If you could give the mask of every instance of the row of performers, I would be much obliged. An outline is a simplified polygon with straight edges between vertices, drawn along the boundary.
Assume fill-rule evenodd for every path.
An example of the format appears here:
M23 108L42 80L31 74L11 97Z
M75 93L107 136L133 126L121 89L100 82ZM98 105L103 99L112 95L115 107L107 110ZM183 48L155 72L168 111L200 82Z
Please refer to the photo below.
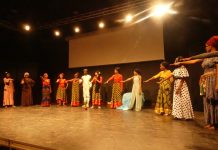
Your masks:
M188 72L184 65L177 67L172 73L169 69L169 64L165 61L160 64L160 72L156 75L145 81L145 83L155 79L159 79L159 89L155 109L155 113L162 115L172 115L176 118L183 119L193 119L194 117L191 101L188 88L184 78L190 77L189 76ZM56 98L58 105L66 105L67 101L66 90L69 82L72 82L72 87L71 106L80 106L79 95L79 87L82 83L83 93L83 107L88 109L89 105L90 97L92 97L91 106L92 108L96 107L101 108L101 87L103 83L103 79L100 72L96 71L93 78L88 74L88 70L84 68L83 72L83 76L79 79L79 73L74 73L74 78L69 80L65 79L62 72L56 82L58 83L58 88L56 94ZM133 72L133 76L125 80L124 80L119 68L114 68L114 74L104 83L106 84L113 80L112 93L110 104L110 108L120 108L122 104L122 97L123 83L128 81L133 80L133 84L132 88L131 99L129 104L128 109L133 109L135 104L135 111L140 111L142 106L142 79L140 71L136 68ZM34 81L29 77L29 73L25 73L24 77L21 81L22 87L21 105L26 106L32 105L33 102L32 97L32 86L34 85ZM50 80L47 73L41 76L42 82L42 106L50 106L50 101L51 87ZM10 78L10 74L8 72L4 80L5 85L4 96L4 106L13 105L13 79ZM171 98L172 87L173 77L175 78L173 100L173 105ZM182 58L177 58L176 61L177 63ZM90 89L92 86L92 91L90 94Z
M103 78L101 75L100 71L96 71L93 78L88 73L88 69L83 69L83 76L79 79L79 73L74 73L74 78L69 80L65 79L63 73L59 74L59 77L56 82L58 86L56 94L56 100L58 105L63 106L67 104L67 99L66 90L68 86L68 83L72 83L72 87L71 106L75 107L80 106L80 84L82 84L83 92L83 108L89 108L90 98L92 98L91 105L92 103L92 108L96 107L101 108L102 102L101 89L103 82ZM110 103L111 108L116 108L122 105L122 99L123 83L128 81L133 80L132 98L133 100L131 105L134 106L136 100L136 110L139 111L141 110L142 102L141 76L139 70L135 69L134 72L134 76L123 81L123 77L120 73L120 69L118 67L114 69L114 73L105 83L105 84L113 80L114 81L112 89L112 97ZM29 106L33 104L32 92L32 88L35 82L30 76L27 71L21 81L22 88L21 99L21 106ZM10 106L14 106L14 87L13 80L10 74L6 72L6 75L4 79L4 93L3 106L7 107ZM51 91L51 82L47 73L45 73L41 76L42 84L42 99L41 106L50 106L52 89ZM89 91L92 86L92 92Z
M185 65L196 64L194 63L202 62L202 68L204 69L204 73L200 79L200 93L203 97L205 125L205 128L212 129L217 128L218 122L218 48L218 36L213 36L206 42L205 47L206 53L187 58L178 57L173 65L177 67L172 73L168 68L169 66L167 62L162 62L160 65L160 73L143 82L147 83L152 80L160 78L159 88L155 110L156 114L167 115L171 114L176 118L193 119L194 117L190 96L187 84L185 80L189 75ZM84 75L80 79L77 72L72 80L64 80L64 75L60 74L59 78L56 82L59 84L56 96L57 101L59 105L66 105L66 84L71 81L73 85L71 106L79 106L79 84L82 83L83 87L83 93L84 103L83 107L88 108L89 106L91 82L93 84L92 99L92 106L98 106L100 109L101 103L101 98L100 91L103 79L99 71L95 72L95 77L91 80L91 75L88 75L88 70L84 68ZM107 84L110 80L114 80L112 91L111 108L116 108L122 105L121 99L122 95L123 83L133 79L132 96L129 109L132 109L136 100L135 110L140 112L142 103L142 85L141 76L138 70L134 70L134 76L123 81L123 78L119 71L119 68L115 68L113 76L106 81ZM31 88L35 82L29 77L29 73L25 73L21 83L23 85L22 92L22 105L31 105L32 102ZM8 74L4 79L5 84L4 95L4 105L13 105L13 79L10 78L10 74ZM42 92L43 97L42 102L42 106L49 106L50 96L51 90L50 81L48 78L48 74L45 73L42 78L43 89ZM171 86L174 77L174 83L173 100L170 99L170 95L173 87Z

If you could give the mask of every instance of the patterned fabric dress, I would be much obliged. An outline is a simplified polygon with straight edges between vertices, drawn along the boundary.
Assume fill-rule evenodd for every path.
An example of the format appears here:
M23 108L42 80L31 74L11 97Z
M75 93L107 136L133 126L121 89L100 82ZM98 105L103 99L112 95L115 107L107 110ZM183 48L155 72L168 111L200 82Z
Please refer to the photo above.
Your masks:
M173 71L173 75L175 79L174 84L173 101L173 105L172 114L175 118L182 119L192 119L194 118L194 114L193 112L191 100L187 84L184 80L182 87L181 88L181 92L180 94L176 94L176 88L177 90L180 84L182 78L183 79L189 77L189 74L187 70L184 66L180 66L182 67L177 68Z
M116 108L122 105L122 97L123 83L120 82L123 80L123 76L120 74L116 74L112 76L108 81L114 80L113 86L112 89L111 105L111 108Z
M75 78L74 80L73 78L72 85L72 93L71 102L71 106L76 107L80 106L79 95L79 78Z
M4 86L4 93L3 106L15 105L14 104L14 88L13 79L9 78L4 78L3 80L5 85Z
M92 106L101 106L101 95L100 90L101 92L101 86L103 79L101 76L97 79L101 82L97 82L95 79L93 82L92 97Z
M67 103L66 88L66 83L67 83L66 79L58 79L58 87L57 91L56 98L58 104L61 105L62 103L65 104Z
M30 78L25 78L23 79L24 83L23 85L22 83L22 88L21 101L21 105L24 106L29 106L33 104L32 89L33 86L35 82Z
M50 106L50 102L51 98L50 96L51 90L50 79L44 79L42 82L42 99L41 106L46 107Z
M204 73L201 77L201 81L204 81L204 85L203 85L205 93L203 94L204 108L204 112L205 120L206 124L214 125L218 125L218 93L217 93L215 88L216 86L216 64L218 64L218 57L215 57L211 58L205 58L202 64L202 68L204 69Z
M157 100L155 108L155 113L160 114L170 115L171 113L171 108L172 106L170 98L171 98L171 93L172 89L171 84L173 80L173 78L170 78L172 79L166 80L160 84L158 92ZM162 71L153 77L155 78L159 78L160 81L164 79L170 75L171 75L171 71L169 70L165 70L167 71Z

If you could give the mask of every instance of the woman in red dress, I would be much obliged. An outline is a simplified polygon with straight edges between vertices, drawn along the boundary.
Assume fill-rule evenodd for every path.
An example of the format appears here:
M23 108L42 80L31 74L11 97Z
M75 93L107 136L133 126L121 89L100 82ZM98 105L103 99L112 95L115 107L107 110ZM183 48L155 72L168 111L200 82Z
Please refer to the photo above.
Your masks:
M109 78L106 82L107 83L112 80L114 80L114 81L112 89L111 105L112 110L114 108L116 108L122 105L122 97L123 83L120 81L123 81L123 77L120 73L120 68L118 67L117 66L114 70L114 75Z

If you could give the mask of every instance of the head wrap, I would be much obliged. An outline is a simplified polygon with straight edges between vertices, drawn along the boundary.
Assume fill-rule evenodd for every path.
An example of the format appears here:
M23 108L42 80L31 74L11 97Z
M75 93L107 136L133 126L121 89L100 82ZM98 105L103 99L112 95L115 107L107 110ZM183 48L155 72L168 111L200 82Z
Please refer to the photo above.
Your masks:
M218 36L212 36L206 43L206 45L216 47L214 48L218 48Z
M24 76L29 76L29 74L30 73L26 72L25 71Z

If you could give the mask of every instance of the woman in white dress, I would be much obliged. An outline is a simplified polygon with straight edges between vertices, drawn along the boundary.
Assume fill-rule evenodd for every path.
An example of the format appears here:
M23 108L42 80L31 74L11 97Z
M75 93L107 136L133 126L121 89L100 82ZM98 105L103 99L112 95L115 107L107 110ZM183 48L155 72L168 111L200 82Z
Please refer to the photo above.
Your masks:
M11 74L7 72L5 73L6 75L4 79L3 78L4 84L4 94L3 107L4 105L7 109L8 106L13 106L14 108L14 87L13 80L10 75Z
M172 116L173 114L174 118L181 119L187 119L185 120L193 119L194 117L194 115L191 100L189 90L186 82L185 79L189 77L189 74L185 66L181 65L179 66L178 66L168 78L172 77L173 76L175 80L174 83L173 101ZM177 59L176 57L175 63L179 62L182 58L183 57L178 57Z
M134 105L135 104L135 110L137 111L141 111L142 103L142 87L141 83L142 81L140 73L141 72L137 69L135 69L134 72L134 76L127 79L121 82L126 82L132 80L133 80L132 95L131 100L129 105L129 109L133 109ZM136 102L136 105L135 103Z

